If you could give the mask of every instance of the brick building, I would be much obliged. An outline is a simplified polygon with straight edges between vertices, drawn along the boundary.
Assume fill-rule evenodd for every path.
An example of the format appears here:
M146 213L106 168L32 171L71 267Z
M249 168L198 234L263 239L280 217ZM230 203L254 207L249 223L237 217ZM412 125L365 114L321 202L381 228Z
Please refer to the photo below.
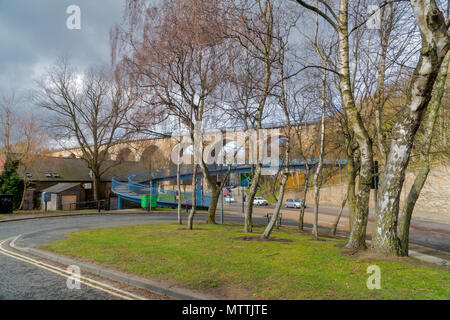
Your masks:
M25 195L23 210L41 209L41 196L43 191L54 188L61 199L55 202L62 208L62 204L76 200L76 202L92 201L94 197L91 171L85 161L81 159L43 156L36 159L33 163L26 166L20 165L18 169L18 174L26 181L28 186ZM111 185L112 177L117 175L142 171L147 170L140 163L131 161L113 161L111 160L104 164L109 166L116 163L108 172L101 177L101 198L108 201L112 197L116 197L111 192ZM0 154L0 172L2 171L6 158L4 154ZM70 186L69 191L63 188ZM62 199L63 194L67 197Z

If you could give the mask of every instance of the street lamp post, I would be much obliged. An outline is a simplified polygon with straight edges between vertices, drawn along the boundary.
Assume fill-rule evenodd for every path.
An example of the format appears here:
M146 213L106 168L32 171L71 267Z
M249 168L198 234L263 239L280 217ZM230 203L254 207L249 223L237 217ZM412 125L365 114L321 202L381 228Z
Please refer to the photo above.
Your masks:
M149 213L151 213L152 209L152 196L153 186L153 182L154 181L150 180L150 198L148 209L149 207Z
M152 188L151 171L151 159L149 159L149 197L148 212L151 213L152 197Z
M224 214L223 207L224 205L223 200L224 202L223 197L224 199L223 192L223 188L221 191L221 199L222 197L221 202L221 224L224 224Z
M221 164L221 173L222 179L221 183L222 187L221 192L221 224L225 223L224 222L224 214L223 210L224 202L223 204L224 198L224 193L223 188L225 185L224 181L223 180L223 164Z

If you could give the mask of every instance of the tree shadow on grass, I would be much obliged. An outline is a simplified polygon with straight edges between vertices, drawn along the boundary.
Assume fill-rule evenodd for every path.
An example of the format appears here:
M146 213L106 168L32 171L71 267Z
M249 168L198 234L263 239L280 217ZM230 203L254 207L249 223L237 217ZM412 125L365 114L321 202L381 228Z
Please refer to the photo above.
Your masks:
M252 236L254 237L247 236L243 236L245 237L241 237L233 238L233 240L248 241L267 242L293 242L293 240L287 239L281 239L272 237L270 238L266 238L259 236Z

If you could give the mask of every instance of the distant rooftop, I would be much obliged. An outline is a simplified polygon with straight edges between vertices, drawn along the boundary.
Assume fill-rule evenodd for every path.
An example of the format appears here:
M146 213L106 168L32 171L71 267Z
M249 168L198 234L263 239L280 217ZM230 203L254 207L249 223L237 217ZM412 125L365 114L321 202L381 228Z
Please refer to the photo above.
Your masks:
M51 157L43 156L27 167L20 166L18 172L21 177L26 177L30 181L55 182L77 182L81 183L86 182L92 182L91 171L85 161L81 159L65 158ZM131 173L146 170L146 168L137 162L124 162L120 163L116 161L106 161L105 164L109 166L115 163L119 163L110 169L107 173L102 176L101 181L106 182L110 182L113 176L125 173Z
M42 192L55 193L60 193L73 188L80 185L80 183L59 183L57 184L52 186L48 188L42 190Z

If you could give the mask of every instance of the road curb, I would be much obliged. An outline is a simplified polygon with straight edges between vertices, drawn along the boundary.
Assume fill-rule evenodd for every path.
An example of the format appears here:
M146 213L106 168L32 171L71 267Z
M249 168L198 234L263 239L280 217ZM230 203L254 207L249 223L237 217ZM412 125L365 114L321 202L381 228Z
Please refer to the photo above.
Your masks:
M450 267L450 262L441 258L429 255L424 254L413 250L409 250L409 252L408 256L411 257L427 262L435 264L446 267Z
M105 277L120 282L135 286L139 288L148 290L161 295L180 300L216 300L217 298L199 294L183 288L165 286L158 282L131 275L102 266L98 266L59 255L34 248L25 248L19 247L12 241L7 244L12 248L23 253L31 254L40 258L48 260L65 265L75 265L81 268L80 269L95 275Z
M137 214L145 214L144 212L138 211L115 212L105 212L101 213L96 212L88 213L82 213L66 214L50 215L42 216L28 217L9 219L1 220L0 218L0 223L17 222L31 220L47 219L52 218L74 217L91 216L101 216L114 215ZM166 211L153 211L153 213L161 214L166 213Z
M101 215L101 213L82 213L84 214L79 213L78 214L74 214L56 215L38 216L34 217L30 217L16 218L12 219L0 220L0 223L14 222L31 220L35 220L52 218L69 217L84 216L88 216Z
M434 264L445 267L450 267L450 261L434 256L429 255L421 253L417 251L412 250L408 250L408 257L410 257L426 262ZM371 244L371 240L366 240L367 243Z

